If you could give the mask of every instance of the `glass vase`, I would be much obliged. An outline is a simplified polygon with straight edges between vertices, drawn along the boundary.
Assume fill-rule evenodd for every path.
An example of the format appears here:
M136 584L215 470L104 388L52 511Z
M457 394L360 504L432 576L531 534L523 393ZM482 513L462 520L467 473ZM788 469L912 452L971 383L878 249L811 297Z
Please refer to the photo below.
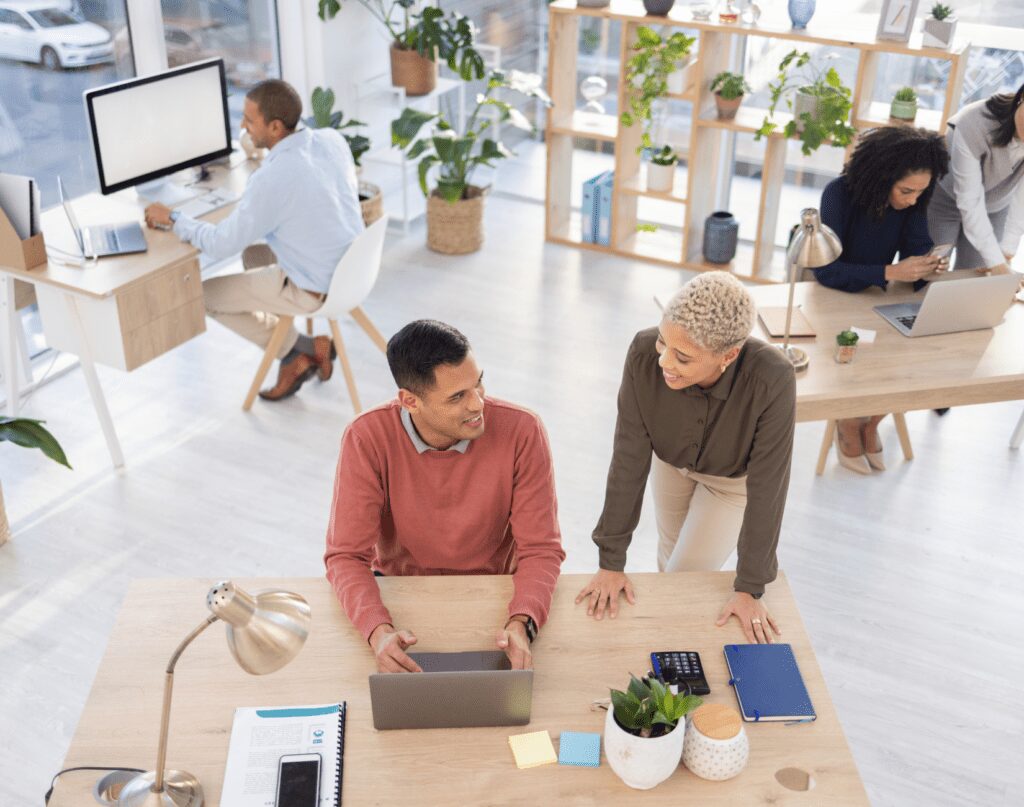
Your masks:
M805 28L813 16L816 9L816 4L815 0L789 0L788 7L788 11L792 24L794 28Z

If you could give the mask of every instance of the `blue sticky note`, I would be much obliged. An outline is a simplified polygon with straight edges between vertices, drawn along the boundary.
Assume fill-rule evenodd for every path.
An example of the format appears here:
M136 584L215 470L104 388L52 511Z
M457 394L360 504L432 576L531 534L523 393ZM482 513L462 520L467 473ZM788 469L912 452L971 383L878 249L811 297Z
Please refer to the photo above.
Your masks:
M562 732L560 736L558 761L560 765L568 765L594 767L600 767L600 734L594 733L568 732Z

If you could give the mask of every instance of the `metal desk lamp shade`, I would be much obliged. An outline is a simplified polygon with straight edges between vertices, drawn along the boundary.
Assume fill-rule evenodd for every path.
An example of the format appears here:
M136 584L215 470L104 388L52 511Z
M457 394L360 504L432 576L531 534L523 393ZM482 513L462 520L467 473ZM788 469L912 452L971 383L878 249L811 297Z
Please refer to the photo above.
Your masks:
M195 776L183 771L165 770L167 740L174 668L184 649L205 629L218 620L225 622L228 646L240 667L251 674L260 675L276 671L292 660L300 651L308 635L311 613L307 601L295 593L278 590L268 590L251 595L228 581L216 584L207 594L207 605L212 613L182 641L171 657L166 670L162 717L156 770L136 777L125 786L117 803L119 807L202 807L204 798L201 784Z
M820 222L819 210L812 208L802 210L799 228L793 238L787 251L787 260L790 270L790 281L784 339L782 350L798 371L807 367L809 361L806 351L789 346L790 339L795 287L798 275L805 269L818 268L833 263L842 254L842 246L839 238L832 229Z

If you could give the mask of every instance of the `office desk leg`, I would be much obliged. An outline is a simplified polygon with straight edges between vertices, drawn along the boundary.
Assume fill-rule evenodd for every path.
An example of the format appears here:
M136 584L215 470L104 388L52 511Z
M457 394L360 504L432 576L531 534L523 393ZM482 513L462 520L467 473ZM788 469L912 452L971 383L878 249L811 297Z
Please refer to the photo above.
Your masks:
M895 412L893 416L897 434L901 445L905 460L909 461L914 459L914 456L904 413L900 412Z
M837 426L837 420L828 420L820 449L816 470L816 475L821 476L824 472L826 463L832 444Z
M5 274L0 282L2 286L2 295L0 295L0 305L3 309L2 323L4 352L3 365L7 402L7 411L10 417L16 417L18 413L20 394L17 375L18 371L18 352L17 330L20 326L17 320L17 313L15 309L14 280L11 276Z
M112 462L116 469L123 468L125 463L122 451L95 368L91 349L75 296L68 294L66 297L78 343L77 352L93 404L104 435Z
M1024 441L1024 411L1022 411L1020 418L1012 434L1010 442L1010 448L1015 449L1019 449Z

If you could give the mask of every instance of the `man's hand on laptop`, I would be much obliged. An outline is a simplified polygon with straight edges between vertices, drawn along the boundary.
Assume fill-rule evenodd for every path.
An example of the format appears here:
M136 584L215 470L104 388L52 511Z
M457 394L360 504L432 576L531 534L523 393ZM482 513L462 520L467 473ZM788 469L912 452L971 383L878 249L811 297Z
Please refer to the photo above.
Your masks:
M532 655L525 623L513 617L508 622L502 629L497 632L496 639L497 647L505 652L511 663L512 670L523 670L532 669Z
M170 217L171 209L163 204L157 203L153 203L146 207L144 214L147 225L151 228L160 228L165 229L172 226L172 222Z
M396 630L391 624L383 623L376 627L370 636L369 643L376 656L377 667L379 672L422 672L421 667L403 651L418 641L412 631L404 630Z

